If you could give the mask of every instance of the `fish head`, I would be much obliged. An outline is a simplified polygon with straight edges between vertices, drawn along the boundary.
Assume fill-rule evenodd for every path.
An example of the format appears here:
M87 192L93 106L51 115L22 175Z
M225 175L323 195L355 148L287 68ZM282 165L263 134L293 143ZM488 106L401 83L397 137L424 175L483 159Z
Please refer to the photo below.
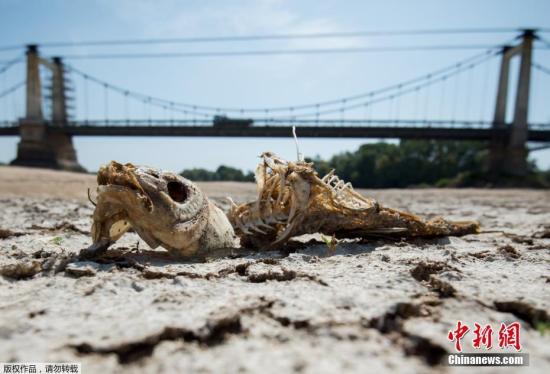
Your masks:
M229 223L219 222L220 210L211 203L201 190L191 181L175 173L145 166L136 166L132 164L123 164L113 161L99 169L97 177L97 201L92 229L92 237L95 243L109 246L131 228L152 248L161 245L167 249L181 252L185 254L196 251L200 245L200 240L206 230L206 226L215 222L223 232L229 231L225 237L233 232Z

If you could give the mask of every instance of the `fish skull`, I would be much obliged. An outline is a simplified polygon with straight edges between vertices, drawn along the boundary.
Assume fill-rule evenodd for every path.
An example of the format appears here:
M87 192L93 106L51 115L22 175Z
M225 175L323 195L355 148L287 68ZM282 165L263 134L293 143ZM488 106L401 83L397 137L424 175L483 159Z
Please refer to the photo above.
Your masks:
M210 201L194 183L174 173L143 166L125 165L113 161L109 164L101 167L97 176L97 202L93 217L92 233L93 245L89 248L89 252L103 251L131 228L152 248L161 246L173 253L183 256L189 256L218 248L235 247L235 238L233 228L223 212Z

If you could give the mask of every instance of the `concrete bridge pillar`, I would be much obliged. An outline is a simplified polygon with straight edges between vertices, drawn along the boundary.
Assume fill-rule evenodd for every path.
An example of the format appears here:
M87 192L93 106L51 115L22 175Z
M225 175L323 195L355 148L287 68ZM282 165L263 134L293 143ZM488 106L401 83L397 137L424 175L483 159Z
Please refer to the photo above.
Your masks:
M535 35L534 30L524 30L521 43L513 47L503 47L501 64L493 126L495 133L492 140L490 150L490 171L493 176L503 175L524 176L529 172L527 159L528 155L527 143L528 133L528 115L530 80L532 53L532 45ZM515 100L514 117L510 127L506 122L506 115L508 95L508 88L510 61L516 54L521 58L517 91Z
M59 131L53 131L52 126L63 126L67 121L66 109L64 72L61 59L56 59L52 62L40 59L36 45L29 45L27 49L26 114L19 122L20 141L18 145L17 156L10 164L14 165L80 171L85 171L78 163L71 136ZM40 67L41 63L52 70L52 120L50 124L44 119L42 109L42 100L40 74Z
M513 48L509 46L504 46L501 51L501 61L494 115L493 124L493 134L491 139L490 148L489 170L493 178L497 177L502 171L505 160L507 149L508 137L503 135L503 130L507 129L506 117L509 80L509 74L510 62L512 55L509 51Z
M521 175L527 174L528 170L527 160L528 156L527 142L528 136L528 114L530 85L532 54L532 46L534 38L534 32L531 30L526 30L522 36L523 40L521 45L521 49L519 53L521 60L517 90L514 115L510 137L509 144L508 160L509 164L508 169L512 174Z
M27 76L26 83L26 114L25 118L28 120L33 120L39 122L43 122L42 105L42 98L41 89L40 72L39 68L40 64L40 60L37 45L29 45L26 52L27 60L27 67L26 72Z
M52 121L54 125L62 126L66 124L68 119L67 112L67 104L66 89L64 67L61 57L54 57L52 60L52 76L51 89L52 111Z

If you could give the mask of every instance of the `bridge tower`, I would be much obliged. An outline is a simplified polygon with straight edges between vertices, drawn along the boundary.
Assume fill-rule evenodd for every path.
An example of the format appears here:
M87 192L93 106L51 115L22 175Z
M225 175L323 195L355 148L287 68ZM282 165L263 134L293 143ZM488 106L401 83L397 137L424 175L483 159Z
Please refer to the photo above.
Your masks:
M52 61L40 58L36 44L27 46L26 112L25 117L19 119L20 140L17 151L17 158L10 163L14 165L50 168L77 171L85 171L78 163L71 136L57 131L51 131L53 126L64 126L67 122L67 109L65 80L63 64L61 58L54 58ZM52 118L50 122L43 117L40 71L40 65L44 65L52 71L51 97L52 103Z
M528 116L532 50L533 41L536 37L534 30L526 29L521 36L521 43L515 46L504 46L501 52L502 56L493 124L494 134L491 142L490 153L490 173L494 176L502 175L523 176L528 173L528 165L527 161L528 153L527 145L528 131ZM514 109L514 116L510 127L506 122L506 116L508 96L510 61L514 56L519 56L521 60Z

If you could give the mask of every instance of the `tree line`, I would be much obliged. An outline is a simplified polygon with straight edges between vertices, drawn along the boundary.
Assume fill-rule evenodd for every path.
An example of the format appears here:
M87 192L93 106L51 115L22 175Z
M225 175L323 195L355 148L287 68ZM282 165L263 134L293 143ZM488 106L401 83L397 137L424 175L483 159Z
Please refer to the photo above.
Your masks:
M509 176L500 176L496 179L487 173L488 157L489 157L488 146L485 142L469 141L402 140L398 143L371 143L362 145L355 151L338 154L327 160L318 157L306 158L307 162L312 162L321 177L334 168L341 179L351 182L356 188L398 188L427 186L444 187L468 187L509 186L546 187L550 186L550 170L545 172L537 170L534 163L530 161L530 173L528 177L516 178ZM202 169L185 170L180 174L192 180L203 181L222 181L226 180L243 181L254 181L253 173L226 166L220 166L215 172Z
M245 173L242 170L235 168L229 166L221 165L215 171L211 171L206 169L200 168L196 168L183 170L180 174L184 177L193 181L239 181L254 182L254 176L253 172L249 172Z

